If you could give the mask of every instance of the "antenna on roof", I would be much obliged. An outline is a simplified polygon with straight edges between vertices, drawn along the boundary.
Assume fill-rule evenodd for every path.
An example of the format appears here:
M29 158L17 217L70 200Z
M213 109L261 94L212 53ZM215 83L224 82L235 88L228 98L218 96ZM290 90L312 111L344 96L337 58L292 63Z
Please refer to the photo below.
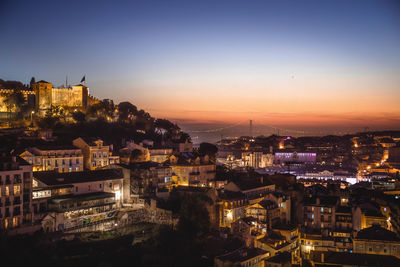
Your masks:
M68 76L66 74L66 82L65 87L68 88Z

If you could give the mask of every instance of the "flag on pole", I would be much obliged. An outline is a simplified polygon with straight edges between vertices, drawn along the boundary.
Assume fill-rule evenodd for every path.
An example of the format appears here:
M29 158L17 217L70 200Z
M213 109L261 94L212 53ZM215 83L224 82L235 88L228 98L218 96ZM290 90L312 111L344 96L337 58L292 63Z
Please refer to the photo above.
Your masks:
M81 80L81 83L86 81L85 74Z

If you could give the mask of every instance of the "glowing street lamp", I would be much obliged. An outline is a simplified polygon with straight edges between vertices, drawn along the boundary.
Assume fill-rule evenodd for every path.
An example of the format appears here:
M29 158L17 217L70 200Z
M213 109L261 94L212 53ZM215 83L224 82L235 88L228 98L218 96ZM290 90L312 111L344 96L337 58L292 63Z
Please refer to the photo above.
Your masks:
M31 111L31 126L33 126L33 114L36 112L32 111Z

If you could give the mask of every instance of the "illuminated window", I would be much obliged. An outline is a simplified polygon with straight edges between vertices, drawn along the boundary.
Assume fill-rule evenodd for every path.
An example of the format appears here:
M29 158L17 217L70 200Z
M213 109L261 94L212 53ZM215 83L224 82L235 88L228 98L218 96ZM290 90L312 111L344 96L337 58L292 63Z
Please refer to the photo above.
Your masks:
M19 196L20 194L20 187L21 189L20 185L14 185L14 195Z
M9 186L6 186L5 189L5 196L7 196L8 197L10 193L9 192Z
M12 223L13 227L17 227L19 224L19 218L17 217L13 217L13 222Z

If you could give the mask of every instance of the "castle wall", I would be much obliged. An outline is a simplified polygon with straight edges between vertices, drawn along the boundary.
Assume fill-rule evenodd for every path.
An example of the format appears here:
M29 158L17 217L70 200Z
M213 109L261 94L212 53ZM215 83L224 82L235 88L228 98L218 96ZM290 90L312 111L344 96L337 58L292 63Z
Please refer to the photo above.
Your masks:
M51 109L52 106L57 106L67 108L79 108L86 109L88 102L88 90L86 86L80 85L72 86L72 88L53 88L51 83L39 82L34 84L35 93L36 97L36 109L40 115L44 115L47 110Z

